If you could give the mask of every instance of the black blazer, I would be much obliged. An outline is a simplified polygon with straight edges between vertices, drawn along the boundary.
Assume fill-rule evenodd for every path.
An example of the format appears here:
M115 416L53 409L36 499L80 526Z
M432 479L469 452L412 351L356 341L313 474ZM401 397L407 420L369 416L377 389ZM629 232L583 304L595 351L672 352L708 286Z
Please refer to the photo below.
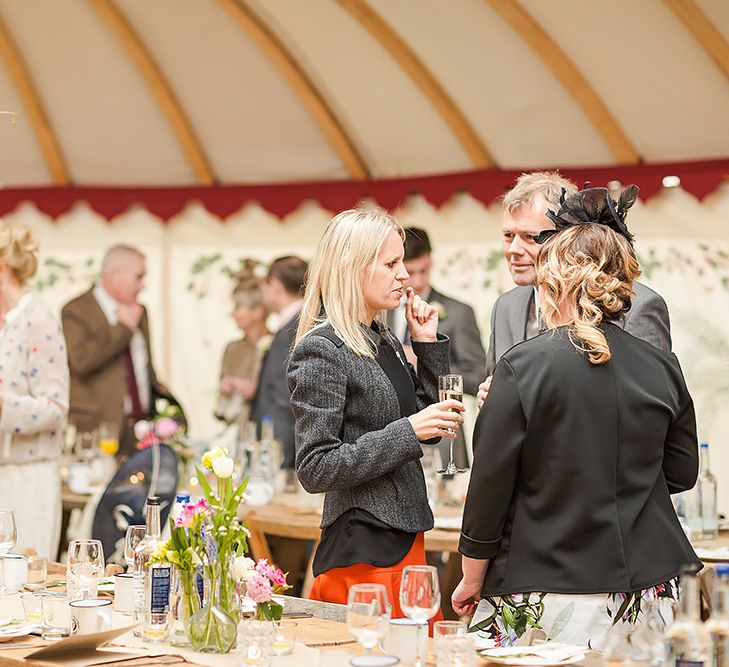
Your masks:
M699 563L678 521L669 495L692 488L698 473L698 452L694 409L676 357L638 339L613 324L603 324L603 329L613 356L608 363L595 366L570 343L566 326L547 332L511 348L496 366L490 392L478 417L474 437L474 462L465 509L459 552L472 558L491 559L482 590L484 596L524 592L589 593L632 592L659 584L677 576L682 563Z
M270 415L273 419L275 437L283 444L283 468L293 468L295 455L294 418L290 402L290 396L286 379L286 369L293 345L299 321L299 313L276 332L269 349L264 355L260 369L256 393L252 399L250 418L260 426L263 416Z

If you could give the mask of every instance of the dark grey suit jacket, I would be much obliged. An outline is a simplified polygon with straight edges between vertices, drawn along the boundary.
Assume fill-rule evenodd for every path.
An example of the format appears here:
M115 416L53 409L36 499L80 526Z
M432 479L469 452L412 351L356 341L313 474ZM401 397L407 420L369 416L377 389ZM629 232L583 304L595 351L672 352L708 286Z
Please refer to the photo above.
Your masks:
M400 416L400 406L393 386L376 359L356 356L334 333L332 327L325 327L321 334L310 334L295 347L288 368L288 383L295 420L296 444L296 470L303 487L310 492L326 492L321 527L329 526L344 512L353 508L364 509L391 527L410 532L428 531L433 525L433 517L428 504L423 471L419 460L422 456L421 445L408 419ZM438 400L438 376L449 372L449 341L439 335L439 341L432 343L413 343L413 349L418 358L417 404L419 410ZM404 356L399 342L390 335L392 345Z
M530 286L519 286L499 296L496 301L492 311L490 340L486 363L486 375L491 376L498 361L507 350L526 339L526 329L529 310L534 308L534 288ZM631 308L621 324L626 331L666 352L671 352L670 320L667 305L661 296L651 289L636 281L633 286L635 294Z
M266 414L272 416L274 425L274 435L283 445L283 468L293 468L295 456L294 418L291 407L290 396L286 381L286 368L297 330L299 319L298 313L294 318L280 329L275 335L269 349L262 360L257 389L251 404L251 419L259 425Z
M459 551L468 557L491 560L482 591L485 596L524 592L591 593L631 592L657 585L676 577L682 564L699 562L678 521L669 495L692 488L698 473L698 452L694 409L677 358L611 324L601 324L613 356L606 364L594 365L570 343L566 326L551 330L511 348L496 366L490 391L477 420L474 436L474 460L465 509Z

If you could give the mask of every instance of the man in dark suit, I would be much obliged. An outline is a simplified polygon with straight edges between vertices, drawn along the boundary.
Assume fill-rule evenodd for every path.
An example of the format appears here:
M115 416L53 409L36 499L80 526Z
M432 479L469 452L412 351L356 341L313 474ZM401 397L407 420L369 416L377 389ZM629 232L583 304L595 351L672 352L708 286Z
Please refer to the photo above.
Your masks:
M136 444L133 433L134 421L153 416L155 399L165 398L177 404L167 388L158 381L152 362L147 311L137 300L146 276L145 257L138 249L129 246L117 245L108 250L102 262L100 283L66 304L62 311L62 324L67 343L71 384L69 420L80 431L92 431L102 422L118 423L120 431L120 455L130 455Z
M463 375L464 393L475 396L485 368L485 355L478 326L473 309L468 305L436 290L430 284L430 276L433 264L431 244L427 232L423 229L415 227L405 228L405 249L404 264L410 276L405 285L413 288L416 294L438 309L439 313L438 331L450 338L450 355L451 373ZM404 349L411 363L415 361L410 343L404 313L404 304L398 310L388 311L388 323L395 334L403 344ZM468 465L464 438L461 430L454 443L454 457L458 467L462 468ZM447 462L449 443L442 443L441 455L445 454Z
M492 310L490 339L486 363L487 379L479 386L478 397L479 408L487 394L493 371L501 356L514 345L539 334L538 302L534 262L541 247L535 240L539 232L555 228L554 224L546 215L547 210L559 211L562 188L569 194L577 191L576 185L555 172L537 172L522 175L503 200L504 208L502 228L503 251L516 287L498 297ZM667 305L661 296L646 286L636 281L633 286L635 294L631 308L621 324L625 330L667 352L671 351L670 321Z
M258 424L259 431L264 418L272 418L275 438L281 442L283 450L283 468L293 469L295 456L294 420L286 378L286 367L296 334L302 302L304 280L308 265L304 260L294 256L285 256L274 260L270 266L266 280L261 288L264 305L268 311L278 313L280 320L280 326L262 362L256 392L253 398L251 408L251 419Z

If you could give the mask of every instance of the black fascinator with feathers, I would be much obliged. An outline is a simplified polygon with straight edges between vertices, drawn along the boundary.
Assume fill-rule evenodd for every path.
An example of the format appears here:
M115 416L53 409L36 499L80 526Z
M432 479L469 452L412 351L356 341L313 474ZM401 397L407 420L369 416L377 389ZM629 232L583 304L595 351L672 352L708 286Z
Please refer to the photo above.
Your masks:
M586 188L568 196L563 188L560 200L560 207L557 213L551 210L546 211L546 216L555 223L556 229L542 231L535 239L536 242L542 244L558 232L575 225L593 223L605 225L626 238L633 245L634 237L625 225L625 219L627 212L636 201L639 190L637 185L629 185L620 193L617 203L611 196L607 188L600 187L592 188Z

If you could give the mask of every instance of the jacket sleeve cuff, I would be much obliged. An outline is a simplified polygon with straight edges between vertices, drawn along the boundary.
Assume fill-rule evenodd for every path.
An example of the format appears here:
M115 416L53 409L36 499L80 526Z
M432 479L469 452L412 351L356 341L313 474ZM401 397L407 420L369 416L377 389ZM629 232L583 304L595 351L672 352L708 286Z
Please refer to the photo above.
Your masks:
M449 351L450 345L450 339L444 334L438 333L436 342L426 342L412 341L412 345L413 351L418 358L419 362L424 362L433 367L439 367L444 366L449 369L450 365Z
M477 540L468 536L462 532L460 536L458 552L467 557L481 560L492 559L497 555L501 541L501 537L494 540L485 541Z

